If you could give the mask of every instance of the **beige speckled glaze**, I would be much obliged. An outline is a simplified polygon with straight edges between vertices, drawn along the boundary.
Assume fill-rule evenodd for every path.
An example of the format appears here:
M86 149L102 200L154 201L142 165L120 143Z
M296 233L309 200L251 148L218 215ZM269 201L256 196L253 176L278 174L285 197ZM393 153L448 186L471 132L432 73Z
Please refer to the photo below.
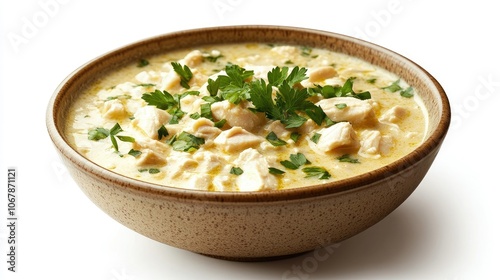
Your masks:
M421 67L404 57L382 47L342 35L322 31L278 26L235 26L182 31L144 40L113 51L87 63L67 77L56 90L48 106L46 123L50 137L74 179L88 197L107 214L126 226L146 236L169 245L199 253L232 260L257 260L277 258L312 250L322 245L344 240L368 228L382 219L400 205L417 187L430 167L444 139L450 123L450 108L445 92L435 79ZM128 178L104 169L86 159L69 146L65 138L64 125L69 105L81 93L81 89L96 77L127 63L149 55L202 44L229 43L234 42L256 42L296 44L325 48L355 56L382 67L400 76L418 90L429 112L429 129L425 142L412 153L393 163L377 170L355 177L327 184L288 190L250 193L221 193L165 187Z

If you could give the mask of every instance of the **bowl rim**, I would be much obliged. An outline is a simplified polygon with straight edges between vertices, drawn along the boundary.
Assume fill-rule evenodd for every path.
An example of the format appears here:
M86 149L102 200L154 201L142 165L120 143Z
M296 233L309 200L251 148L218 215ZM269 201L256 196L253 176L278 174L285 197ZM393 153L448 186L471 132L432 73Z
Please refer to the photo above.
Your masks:
M118 185L131 191L183 200L194 200L206 202L273 202L313 198L328 195L336 195L343 192L362 189L382 180L389 180L405 169L421 161L439 148L447 133L451 119L451 112L448 98L444 90L437 80L421 66L398 53L373 43L338 33L327 31L300 27L271 25L235 25L231 26L205 27L171 32L137 41L123 46L103 54L85 63L71 73L58 85L48 103L46 114L46 124L49 136L62 157L91 175L95 176L111 185ZM384 53L421 73L434 87L439 96L439 105L442 112L435 130L430 133L427 139L411 152L399 159L380 168L355 176L331 182L290 189L250 192L228 191L220 192L180 188L143 181L122 175L102 167L83 156L70 146L63 136L56 123L56 112L55 108L61 101L61 94L76 78L79 73L97 65L101 61L125 51L134 50L137 46L152 44L159 42L168 38L181 37L187 34L195 34L201 32L216 32L258 30L268 30L277 29L287 32L296 32L314 34L332 37Z

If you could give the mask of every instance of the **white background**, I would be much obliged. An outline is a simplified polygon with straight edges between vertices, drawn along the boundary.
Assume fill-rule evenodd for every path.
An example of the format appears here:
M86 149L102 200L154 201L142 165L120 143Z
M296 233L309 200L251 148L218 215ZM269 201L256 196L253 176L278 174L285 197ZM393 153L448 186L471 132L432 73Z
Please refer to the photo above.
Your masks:
M24 0L20 1L1 1L0 97L1 111L0 144L1 174L0 279L95 279L118 280L145 279L458 279L500 279L499 261L500 243L500 186L498 178L500 97L500 51L498 6L492 1L409 1L399 0L355 1L254 1L232 0L182 1L132 1ZM429 71L445 88L452 104L453 122L441 151L425 179L405 203L381 222L362 233L337 245L324 261L314 261L314 254L308 254L285 260L263 263L240 263L212 259L158 243L129 230L104 214L85 197L64 169L46 132L45 117L47 103L57 85L76 68L96 56L134 41L168 32L201 27L236 24L276 24L320 29L362 38L393 50L413 60ZM7 271L7 195L7 167L18 168L17 240L18 244L16 273ZM301 269L303 274L291 273L293 267Z

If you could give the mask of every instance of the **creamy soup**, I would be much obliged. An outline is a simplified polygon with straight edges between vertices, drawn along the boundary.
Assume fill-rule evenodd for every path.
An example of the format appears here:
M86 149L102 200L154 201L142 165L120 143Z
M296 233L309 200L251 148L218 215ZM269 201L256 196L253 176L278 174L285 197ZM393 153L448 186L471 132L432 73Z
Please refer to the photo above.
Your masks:
M167 186L215 191L260 191L301 187L334 181L354 176L382 167L408 154L422 142L426 129L427 115L417 92L403 80L393 74L359 59L326 50L299 46L260 44L236 44L205 46L145 58L104 77L87 88L74 104L67 122L67 137L79 153L103 167L126 176Z

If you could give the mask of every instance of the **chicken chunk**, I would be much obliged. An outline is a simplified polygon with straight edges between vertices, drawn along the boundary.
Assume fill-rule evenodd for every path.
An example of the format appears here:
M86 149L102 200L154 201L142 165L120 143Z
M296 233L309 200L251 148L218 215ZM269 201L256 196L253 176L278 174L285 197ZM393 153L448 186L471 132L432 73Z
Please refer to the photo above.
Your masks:
M241 102L237 105L225 100L224 101L213 103L211 107L213 117L217 121L224 119L226 120L226 124L232 127L241 127L248 131L253 131L264 124L266 120L264 113L255 113L249 110L247 102Z
M127 116L127 112L125 107L121 101L117 99L113 99L105 102L103 108L104 113L103 114L104 117L110 119L119 119L123 118Z
M147 138L136 138L133 144L133 149L134 149L142 152L137 158L136 164L139 166L163 165L167 163L167 158L170 149L168 145L164 143Z
M341 122L327 128L323 128L317 132L322 135L321 136L316 144L318 149L323 152L327 152L332 151L336 149L355 149L359 147L359 142L357 138L356 134L351 124L347 122Z
M322 67L308 68L307 73L308 79L305 80L300 83L304 87L313 87L317 83L323 82L328 79L330 79L338 75L335 69L331 66L320 66Z
M211 176L207 174L193 173L186 173L186 182L184 186L189 189L208 190L211 184L212 178Z
M170 115L166 112L153 106L146 106L138 109L134 115L134 119L131 124L139 128L149 137L153 139L158 139L158 131L162 125L170 119Z
M201 137L205 139L213 139L221 133L220 129L214 126L214 124L211 120L204 118L200 118L192 122L192 124L188 131L193 132L191 133L197 137Z
M236 184L240 192L241 191L250 191L269 190L276 189L278 185L277 178L269 173L269 165L265 157L256 150L251 148L243 151L234 162L234 164L243 170L243 173L236 178Z
M360 148L358 154L364 157L371 158L379 158L383 154L387 154L392 146L392 136L383 135L377 130L366 130L360 133L360 139L361 137L360 144Z
M214 139L214 143L219 146L223 151L228 152L234 152L244 150L255 146L262 142L264 139L251 133L240 127L237 126L222 132Z
M200 64L203 60L203 54L201 51L197 50L194 50L189 53L182 59L178 62L181 63L179 64L186 65L191 68L195 67Z
M374 113L373 106L369 100L362 100L352 97L336 97L334 98L324 99L316 103L316 105L321 107L327 116L332 120L336 122L348 121L353 124L366 124L373 123L377 121Z
M407 109L401 106L397 105L389 109L381 116L379 120L382 121L387 122L396 123L400 121L406 117L408 113L409 113Z

